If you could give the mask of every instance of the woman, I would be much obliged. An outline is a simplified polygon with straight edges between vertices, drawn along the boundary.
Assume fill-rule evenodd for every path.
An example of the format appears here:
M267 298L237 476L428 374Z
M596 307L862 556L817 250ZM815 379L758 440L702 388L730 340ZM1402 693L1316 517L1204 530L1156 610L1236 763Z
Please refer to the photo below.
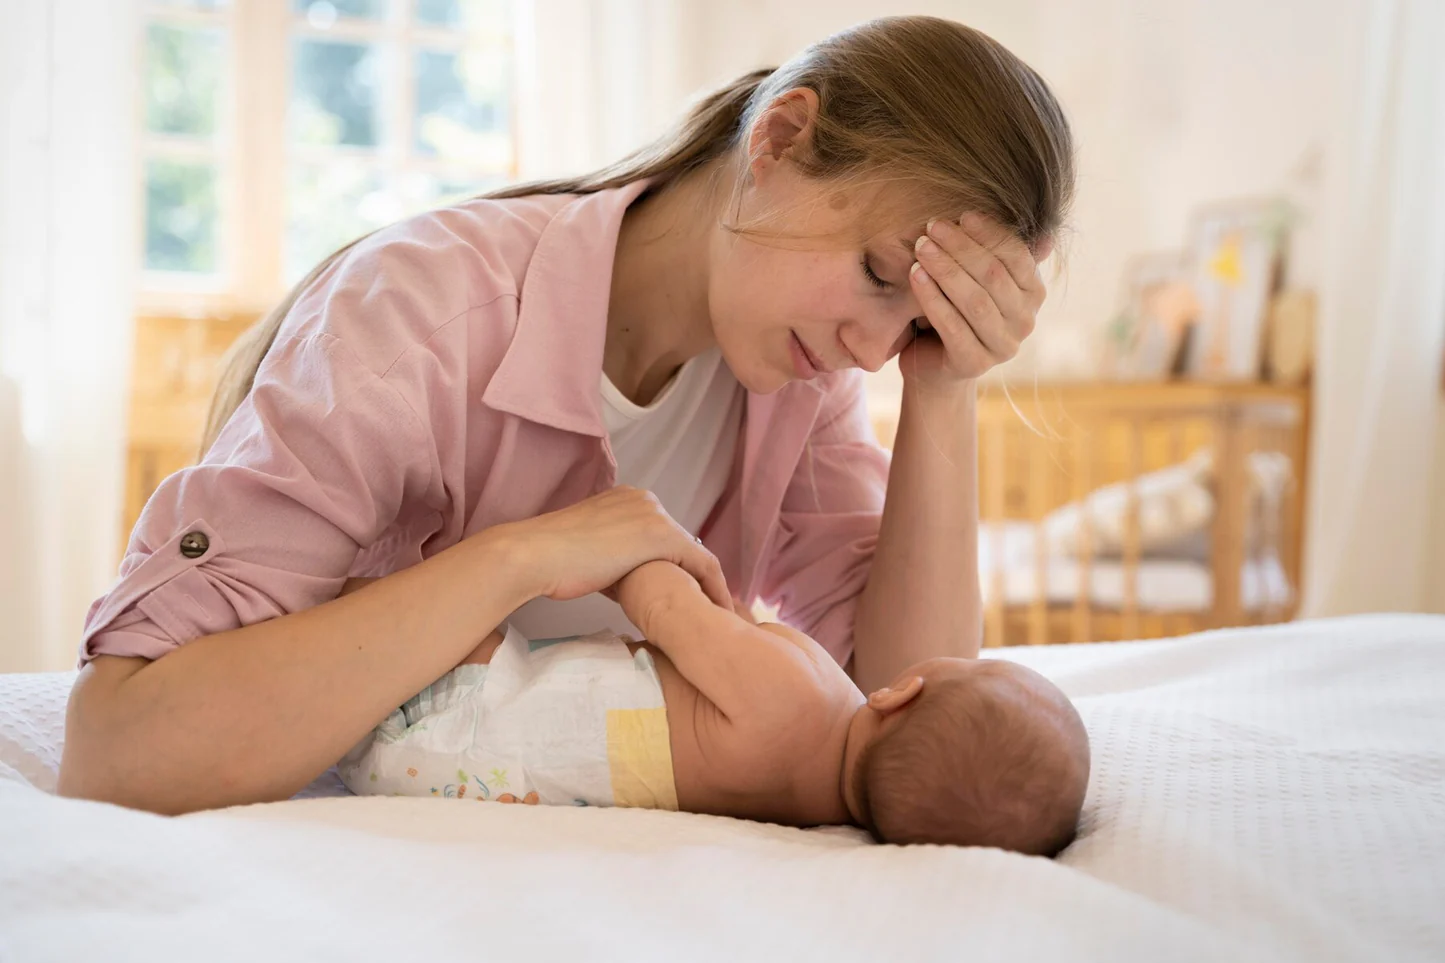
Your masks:
M928 656L977 654L981 619L976 560L975 378L1016 352L1045 296L1036 262L1047 256L1073 191L1072 142L1061 110L1037 74L986 36L950 21L915 17L871 21L814 45L780 68L753 72L701 102L668 137L589 177L515 187L405 221L356 242L323 263L238 346L216 398L202 464L166 479L139 518L117 585L90 610L70 709L59 791L167 813L289 797L326 769L388 712L455 665L504 619L531 634L577 634L618 622L601 593L642 562L666 558L688 569L721 606L763 598L833 653L866 691ZM906 388L892 463L871 439L859 368L874 372L898 352ZM385 577L375 584L338 598L349 578Z

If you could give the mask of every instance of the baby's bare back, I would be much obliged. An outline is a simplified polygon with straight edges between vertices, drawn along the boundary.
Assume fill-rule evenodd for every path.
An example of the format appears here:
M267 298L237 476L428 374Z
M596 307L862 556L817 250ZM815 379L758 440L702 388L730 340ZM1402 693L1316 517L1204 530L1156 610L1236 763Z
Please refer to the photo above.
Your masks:
M646 647L656 664L667 713L675 787L680 810L792 824L809 824L794 787L797 770L780 762L777 742L748 737L746 727L730 723L676 668L657 647L628 640L630 654ZM494 630L461 664L489 664L505 636Z

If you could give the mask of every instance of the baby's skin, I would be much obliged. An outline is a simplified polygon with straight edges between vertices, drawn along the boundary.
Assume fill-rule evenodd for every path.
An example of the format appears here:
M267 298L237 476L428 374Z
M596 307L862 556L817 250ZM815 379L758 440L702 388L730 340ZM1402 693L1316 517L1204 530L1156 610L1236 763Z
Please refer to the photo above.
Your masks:
M617 584L617 600L647 640L630 644L630 648L648 647L657 665L666 703L677 797L681 810L802 826L861 823L852 774L866 747L904 721L924 688L954 677L981 682L991 674L1019 675L1028 688L1047 681L1020 665L1000 660L934 658L905 670L890 685L865 696L827 652L808 635L782 624L753 622L710 601L693 578L676 565L661 561L644 564ZM494 632L463 661L486 664L502 642L501 632Z

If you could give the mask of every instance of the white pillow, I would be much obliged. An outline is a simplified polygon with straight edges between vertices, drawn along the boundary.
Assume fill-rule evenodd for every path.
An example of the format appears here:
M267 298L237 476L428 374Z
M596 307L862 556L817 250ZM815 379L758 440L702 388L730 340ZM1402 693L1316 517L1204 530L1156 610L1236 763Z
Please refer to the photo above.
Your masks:
M1140 552L1158 558L1188 558L1207 562L1209 555L1209 529L1215 510L1213 457L1209 449L1201 449L1185 462L1140 476L1138 483L1140 506ZM1244 457L1245 475L1249 488L1245 503L1244 534L1247 555L1252 558L1273 549L1281 526L1285 494L1294 486L1293 469L1289 458L1279 451L1256 451ZM1127 483L1118 483L1095 490L1084 501L1091 511L1093 552L1096 557L1122 556L1129 495ZM1050 513L1043 521L1051 552L1079 557L1085 553L1082 502L1072 502Z
M1139 499L1138 537L1141 554L1156 552L1206 530L1214 514L1215 500L1210 486L1213 455L1203 448L1183 463L1139 476L1134 483ZM1060 507L1045 517L1043 524L1051 553L1083 557L1090 541L1094 557L1118 556L1123 554L1130 498L1130 483L1122 482L1098 488L1083 499ZM1092 531L1086 533L1084 523L1086 511Z
M0 768L0 778L14 778L12 772L26 782L46 792L53 792L56 785L64 736L65 716L69 693L78 673L74 671L42 673L0 673Z

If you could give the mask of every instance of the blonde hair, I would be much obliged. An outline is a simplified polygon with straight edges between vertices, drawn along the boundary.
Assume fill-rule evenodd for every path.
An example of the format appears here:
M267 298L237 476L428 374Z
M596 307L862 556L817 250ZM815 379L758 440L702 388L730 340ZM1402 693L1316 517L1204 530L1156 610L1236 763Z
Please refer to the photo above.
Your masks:
M807 150L787 154L803 173L836 188L894 181L905 185L921 211L977 211L1004 225L1031 248L1059 231L1073 197L1074 169L1072 137L1061 108L1039 75L993 39L965 25L935 17L909 16L871 20L814 43L779 68L753 70L697 101L670 132L618 161L588 175L514 185L477 196L496 200L539 194L588 194L650 178L654 191L746 145L749 132L777 96L804 86L818 94L819 104ZM241 336L227 354L206 422L201 450L203 456L252 387L257 370L298 297L363 237L330 255L295 286L277 306ZM752 233L748 225L724 225L736 233ZM734 199L740 194L745 176L732 185Z

